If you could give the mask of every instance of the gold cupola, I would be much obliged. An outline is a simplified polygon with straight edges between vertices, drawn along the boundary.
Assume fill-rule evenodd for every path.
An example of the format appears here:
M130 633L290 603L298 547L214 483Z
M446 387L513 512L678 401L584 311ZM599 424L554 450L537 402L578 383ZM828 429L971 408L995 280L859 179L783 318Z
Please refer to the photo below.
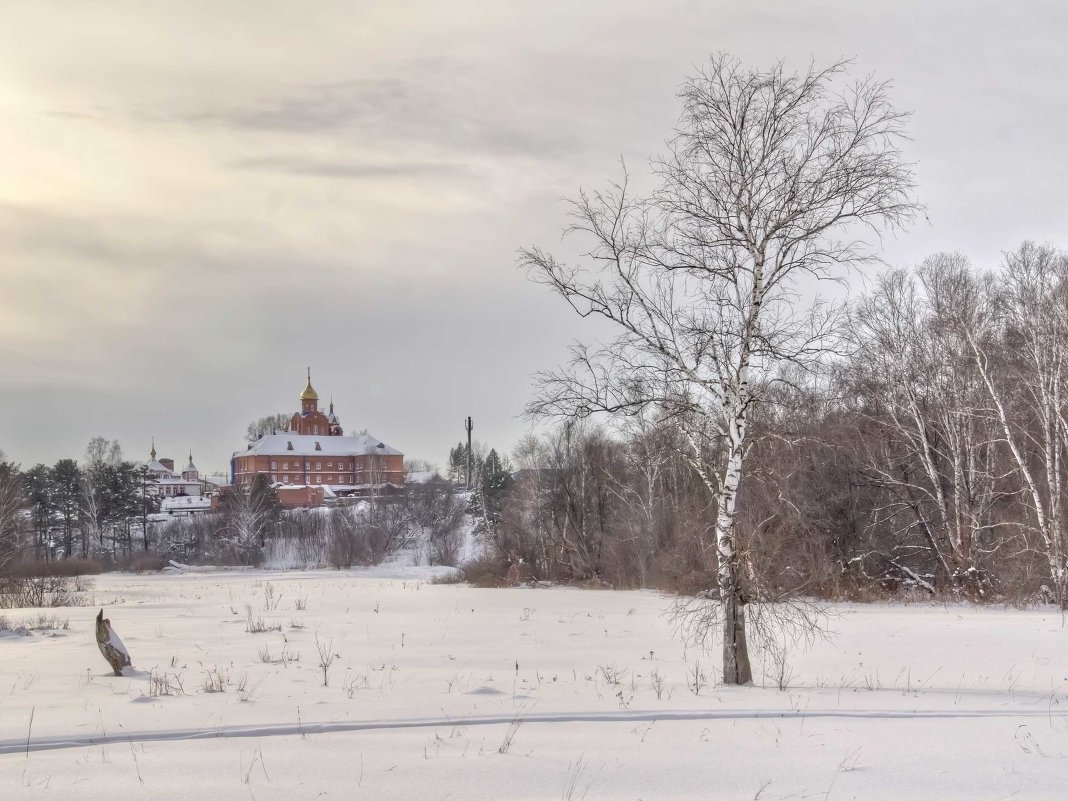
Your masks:
M300 396L300 401L318 401L318 396L311 383L310 374L310 368L309 366L307 376L307 384Z

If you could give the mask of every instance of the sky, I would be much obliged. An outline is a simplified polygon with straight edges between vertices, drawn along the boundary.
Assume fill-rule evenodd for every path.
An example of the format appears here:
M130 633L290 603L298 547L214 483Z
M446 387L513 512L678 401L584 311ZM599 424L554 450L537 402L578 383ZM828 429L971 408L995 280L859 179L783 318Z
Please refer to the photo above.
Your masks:
M23 466L81 455L90 436L120 440L129 458L146 458L152 436L161 455L180 459L191 449L202 471L225 470L251 419L297 408L307 365L324 404L331 398L348 431L366 430L414 458L443 463L471 414L476 438L506 452L531 426L520 415L532 392L530 375L566 360L567 345L591 330L515 266L518 248L536 244L556 250L566 219L563 199L619 176L620 157L638 174L663 147L679 114L676 87L716 50L758 67L783 58L790 67L853 58L852 74L890 79L896 105L912 112L908 145L928 219L880 244L885 263L908 266L939 250L961 250L980 266L996 268L1002 252L1029 238L1068 247L1068 163L1062 143L1068 120L1064 46L1068 8L1058 2L721 2L602 0L367 2L21 2L2 0L0 21L0 450Z

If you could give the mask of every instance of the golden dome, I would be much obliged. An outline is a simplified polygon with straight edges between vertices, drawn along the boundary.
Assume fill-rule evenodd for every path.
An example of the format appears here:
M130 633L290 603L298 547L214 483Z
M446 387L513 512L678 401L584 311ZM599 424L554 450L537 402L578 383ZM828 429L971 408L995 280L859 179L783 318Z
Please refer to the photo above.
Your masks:
M300 400L318 400L318 396L311 384L310 375L310 366L308 372L307 384L300 396Z

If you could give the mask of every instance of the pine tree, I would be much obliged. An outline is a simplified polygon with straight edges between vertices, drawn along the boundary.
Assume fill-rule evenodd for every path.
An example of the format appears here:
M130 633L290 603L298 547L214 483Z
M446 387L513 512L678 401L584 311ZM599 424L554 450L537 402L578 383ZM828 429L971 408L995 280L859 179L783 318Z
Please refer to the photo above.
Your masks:
M268 536L281 518L283 508L267 475L257 474L248 488L236 487L225 496L222 512L224 524L220 540L212 544L218 555L237 560L244 564L254 564L259 561Z
M82 472L74 459L61 459L50 469L53 495L52 501L56 513L62 521L62 537L65 558L70 558L74 549L74 530L79 511L82 479Z
M480 466L480 480L483 491L486 495L498 496L506 488L510 475L509 464L497 454L496 449L491 449L484 461Z
M466 481L467 459L467 445L461 441L456 447L450 450L449 458L448 475L449 480L455 483L460 483Z
M486 457L476 463L475 491L472 495L468 512L475 518L475 534L494 540L501 517L504 499L510 484L510 465L498 455L495 449L491 448Z
M39 464L25 472L23 481L27 503L30 509L35 533L34 550L36 559L48 558L51 553L49 538L49 530L54 509L53 502L54 493L51 472L45 464Z

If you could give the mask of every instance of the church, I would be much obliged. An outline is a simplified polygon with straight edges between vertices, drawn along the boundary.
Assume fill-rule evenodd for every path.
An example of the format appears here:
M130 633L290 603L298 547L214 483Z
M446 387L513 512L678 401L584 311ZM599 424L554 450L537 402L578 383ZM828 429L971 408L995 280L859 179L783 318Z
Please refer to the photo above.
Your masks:
M234 452L231 462L231 481L236 486L248 486L257 475L266 475L272 484L321 487L336 495L355 495L404 485L403 453L367 434L346 436L331 401L327 413L319 409L319 397L312 385L309 369L306 387L300 395L300 410L291 417L288 430L263 435L244 450Z
M202 479L193 461L192 452L190 452L188 464L180 473L175 470L174 460L166 458L158 458L153 439L149 460L144 464L149 478L148 493L161 498L180 496L198 496L207 495L209 482ZM215 484L209 484L213 489Z

